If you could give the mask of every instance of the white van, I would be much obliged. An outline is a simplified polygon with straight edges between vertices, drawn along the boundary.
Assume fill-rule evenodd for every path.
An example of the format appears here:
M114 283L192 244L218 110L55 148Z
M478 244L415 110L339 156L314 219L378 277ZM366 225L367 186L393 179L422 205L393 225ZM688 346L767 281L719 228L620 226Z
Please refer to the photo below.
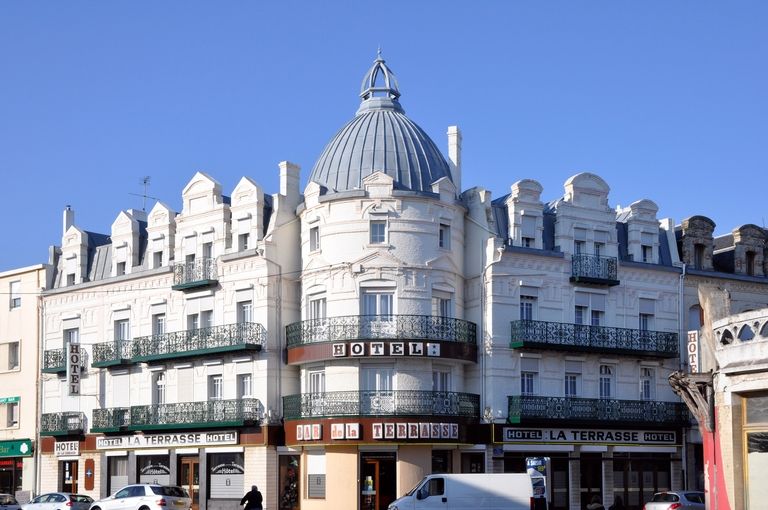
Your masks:
M466 509L501 510L530 510L532 506L533 487L530 476L525 473L483 474L432 474L427 476L405 495L389 505L388 510L426 510L433 509L456 510Z

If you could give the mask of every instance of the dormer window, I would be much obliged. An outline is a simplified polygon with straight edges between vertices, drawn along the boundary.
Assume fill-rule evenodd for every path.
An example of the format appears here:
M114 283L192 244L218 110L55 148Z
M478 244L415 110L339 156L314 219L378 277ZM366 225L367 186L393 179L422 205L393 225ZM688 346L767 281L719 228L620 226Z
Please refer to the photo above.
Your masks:
M746 274L751 276L755 276L755 267L756 253L751 251L746 251Z
M153 253L153 268L158 268L162 266L162 263L163 255L162 251L157 251Z
M645 245L641 245L641 258L642 262L648 263L652 263L653 261L652 250L652 246Z
M126 267L126 263L124 262L118 262L116 265L116 276L118 276L125 275Z
M68 287L69 286L71 285L75 285L75 273L68 273L66 279Z
M248 249L249 243L249 235L250 234L246 233L244 234L240 234L238 237L238 251L244 251Z
M694 246L694 269L703 269L704 261L705 248L704 244L696 243Z
M521 219L521 246L525 247L534 248L535 246L536 218L529 215L523 215Z

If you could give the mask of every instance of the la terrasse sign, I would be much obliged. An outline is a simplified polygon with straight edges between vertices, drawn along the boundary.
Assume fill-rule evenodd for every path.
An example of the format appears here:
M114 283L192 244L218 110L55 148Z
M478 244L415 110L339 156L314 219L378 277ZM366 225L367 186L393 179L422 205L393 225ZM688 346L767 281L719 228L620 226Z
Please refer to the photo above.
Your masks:
M128 449L170 447L204 446L237 444L238 438L238 431L219 431L217 432L203 432L137 435L109 437L96 437L96 449Z
M554 428L542 429L528 429L505 427L503 431L503 442L560 443L581 443L621 445L632 444L655 445L674 445L677 441L677 435L675 431L616 430L572 429L558 429Z

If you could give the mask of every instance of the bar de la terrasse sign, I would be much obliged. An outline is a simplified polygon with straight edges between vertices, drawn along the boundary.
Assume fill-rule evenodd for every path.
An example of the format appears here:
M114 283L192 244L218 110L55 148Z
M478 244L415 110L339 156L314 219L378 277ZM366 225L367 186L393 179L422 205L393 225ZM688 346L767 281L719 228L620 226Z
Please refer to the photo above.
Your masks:
M187 447L237 444L238 438L238 431L219 431L213 432L170 433L166 434L138 435L103 437L96 437L96 449L128 449L174 447Z

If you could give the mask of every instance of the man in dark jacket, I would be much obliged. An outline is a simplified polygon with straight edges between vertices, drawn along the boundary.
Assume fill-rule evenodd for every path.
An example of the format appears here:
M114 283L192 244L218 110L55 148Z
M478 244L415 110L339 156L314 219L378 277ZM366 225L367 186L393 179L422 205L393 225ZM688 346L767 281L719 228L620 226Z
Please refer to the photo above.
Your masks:
M241 500L240 505L245 505L244 510L263 510L262 503L263 499L262 495L258 489L256 485L253 485L250 491L245 494Z

